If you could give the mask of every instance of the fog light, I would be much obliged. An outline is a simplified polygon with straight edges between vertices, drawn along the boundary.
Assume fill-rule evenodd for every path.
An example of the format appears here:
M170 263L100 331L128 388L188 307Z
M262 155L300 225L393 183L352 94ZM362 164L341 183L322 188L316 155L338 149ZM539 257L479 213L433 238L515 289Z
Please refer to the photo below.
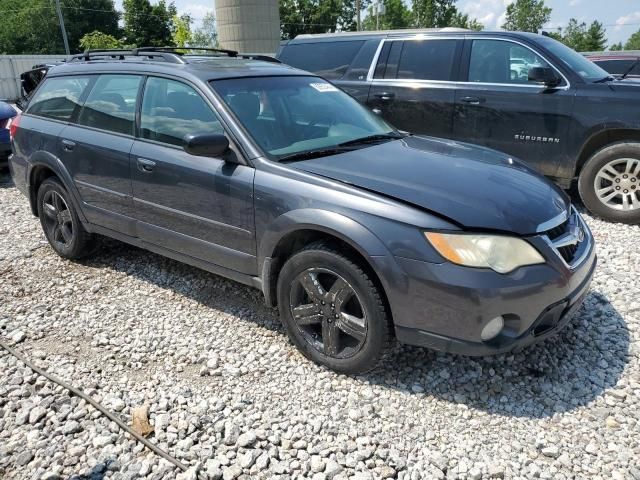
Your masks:
M482 330L481 334L481 338L483 341L487 341L497 336L501 331L504 326L504 321L502 316L498 316L488 322Z

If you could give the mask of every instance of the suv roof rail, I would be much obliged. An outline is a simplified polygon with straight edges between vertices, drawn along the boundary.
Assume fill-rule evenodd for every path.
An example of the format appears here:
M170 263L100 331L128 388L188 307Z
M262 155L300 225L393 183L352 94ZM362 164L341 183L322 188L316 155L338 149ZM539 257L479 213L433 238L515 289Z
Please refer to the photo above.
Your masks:
M130 49L109 49L87 50L80 54L73 55L69 61L112 60L124 60L128 57L145 57L152 60L156 57L162 58L165 62L183 64L189 63L189 57L205 58L208 56L215 57L220 56L214 54L222 54L232 58L237 58L250 59L276 63L281 63L279 60L271 56L262 54L240 54L234 50L205 47L179 47L166 46L162 47L141 47ZM202 55L195 53L186 53L188 52L210 52L215 55Z
M415 28L386 30L375 30L347 31L313 34L302 34L295 36L296 39L329 37L342 36L356 36L379 35L406 35L426 33L451 32L468 32L471 30L457 27L443 27L441 28Z

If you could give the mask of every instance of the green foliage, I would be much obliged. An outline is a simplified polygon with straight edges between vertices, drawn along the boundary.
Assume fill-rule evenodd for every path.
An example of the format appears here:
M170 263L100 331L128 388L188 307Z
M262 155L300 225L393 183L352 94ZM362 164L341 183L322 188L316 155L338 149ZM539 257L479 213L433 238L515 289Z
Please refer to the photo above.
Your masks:
M362 30L376 30L378 23L381 30L394 29L410 28L412 19L411 15L411 11L407 8L402 0L385 0L381 3L384 5L384 14L379 14L376 20L376 15L375 6L371 5L368 9L365 17L362 22Z
M412 0L412 6L413 26L420 28L438 28L450 26L459 14L457 7L455 5L456 0Z
M620 51L624 50L624 47L622 42L618 42L620 43L610 45L610 50L612 51Z
M176 8L173 2L168 4L163 0L159 0L157 4L151 4L149 0L123 0L124 14L124 32L127 43L140 47L143 46L168 46L173 45L172 30L173 32L173 19L177 14Z
M469 17L469 15L458 12L452 18L448 26L453 27L463 28L476 31L480 31L484 29L484 25L479 22L475 19Z
M80 46L82 50L93 49L116 49L123 48L122 42L113 36L96 30L92 32L84 35L80 40Z
M340 30L356 30L356 11L355 0L280 0L281 38L286 39L293 38L299 34L310 33L325 33ZM371 0L361 0L361 8L366 8Z
M543 0L517 0L507 6L505 23L502 26L503 29L511 31L522 31L536 33L542 29L543 25L549 21L552 9L546 6Z
M576 19L572 18L565 29L552 36L578 52L604 51L607 41L604 27L600 22L594 21L588 28L585 22L578 23Z
M181 16L174 15L172 19L173 24L172 39L174 44L179 47L184 47L188 45L192 42L192 35L191 31L190 26L192 22L190 16L185 14Z
M640 29L639 31L633 34L626 43L625 46L625 50L640 50Z
M2 26L0 30L0 53L13 54L49 54L64 53L61 31L54 5L51 0L33 0L18 2L11 0L0 0L0 9L3 13ZM86 34L98 30L108 35L118 36L118 21L119 17L112 0L61 0L62 11L66 27L71 52L76 52L81 49L80 40Z
M197 46L214 48L218 46L216 26L215 25L215 16L213 12L208 12L203 19L201 27L195 30L192 35L192 45Z

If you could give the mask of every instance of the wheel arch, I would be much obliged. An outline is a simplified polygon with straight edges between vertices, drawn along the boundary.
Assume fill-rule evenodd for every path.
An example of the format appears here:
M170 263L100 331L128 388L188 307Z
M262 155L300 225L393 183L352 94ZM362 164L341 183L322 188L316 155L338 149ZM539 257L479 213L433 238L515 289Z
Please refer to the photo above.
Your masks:
M578 157L576 165L575 176L580 174L584 166L591 157L600 150L616 143L626 141L634 141L640 143L640 129L618 128L611 128L598 131L592 134L584 144Z

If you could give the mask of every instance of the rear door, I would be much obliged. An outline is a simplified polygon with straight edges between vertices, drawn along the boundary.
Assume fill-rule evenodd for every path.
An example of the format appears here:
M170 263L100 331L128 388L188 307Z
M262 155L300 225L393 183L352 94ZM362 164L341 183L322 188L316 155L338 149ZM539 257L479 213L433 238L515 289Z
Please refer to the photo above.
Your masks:
M133 190L133 203L139 237L152 244L246 274L256 275L253 199L254 168L229 162L224 159L194 156L183 151L182 140L187 133L226 133L217 115L198 90L189 84L169 78L149 77L145 86L141 108L139 137L134 143L131 151Z
M132 216L132 192L129 157L134 140L134 134L136 103L143 78L141 75L117 74L105 74L92 77L92 85L84 103L71 123L62 130L59 137L60 157L69 171L85 205L83 210L89 222L130 235L135 234L134 223Z
M454 37L432 37L395 38L385 39L380 46L375 68L369 74L371 85L367 104L372 108L379 111L384 118L399 129L415 133L444 137L451 137L453 133L453 114L454 110L457 68L463 41Z
M489 147L510 154L527 162L541 173L553 177L558 170L558 165L569 160L566 147L569 128L571 122L575 93L566 78L555 68L556 73L562 78L562 83L556 88L551 89L528 81L528 70L534 66L553 67L542 55L529 46L511 39L479 37L469 37L465 43L463 59L463 80L456 92L456 105L454 121L454 133L456 139Z

